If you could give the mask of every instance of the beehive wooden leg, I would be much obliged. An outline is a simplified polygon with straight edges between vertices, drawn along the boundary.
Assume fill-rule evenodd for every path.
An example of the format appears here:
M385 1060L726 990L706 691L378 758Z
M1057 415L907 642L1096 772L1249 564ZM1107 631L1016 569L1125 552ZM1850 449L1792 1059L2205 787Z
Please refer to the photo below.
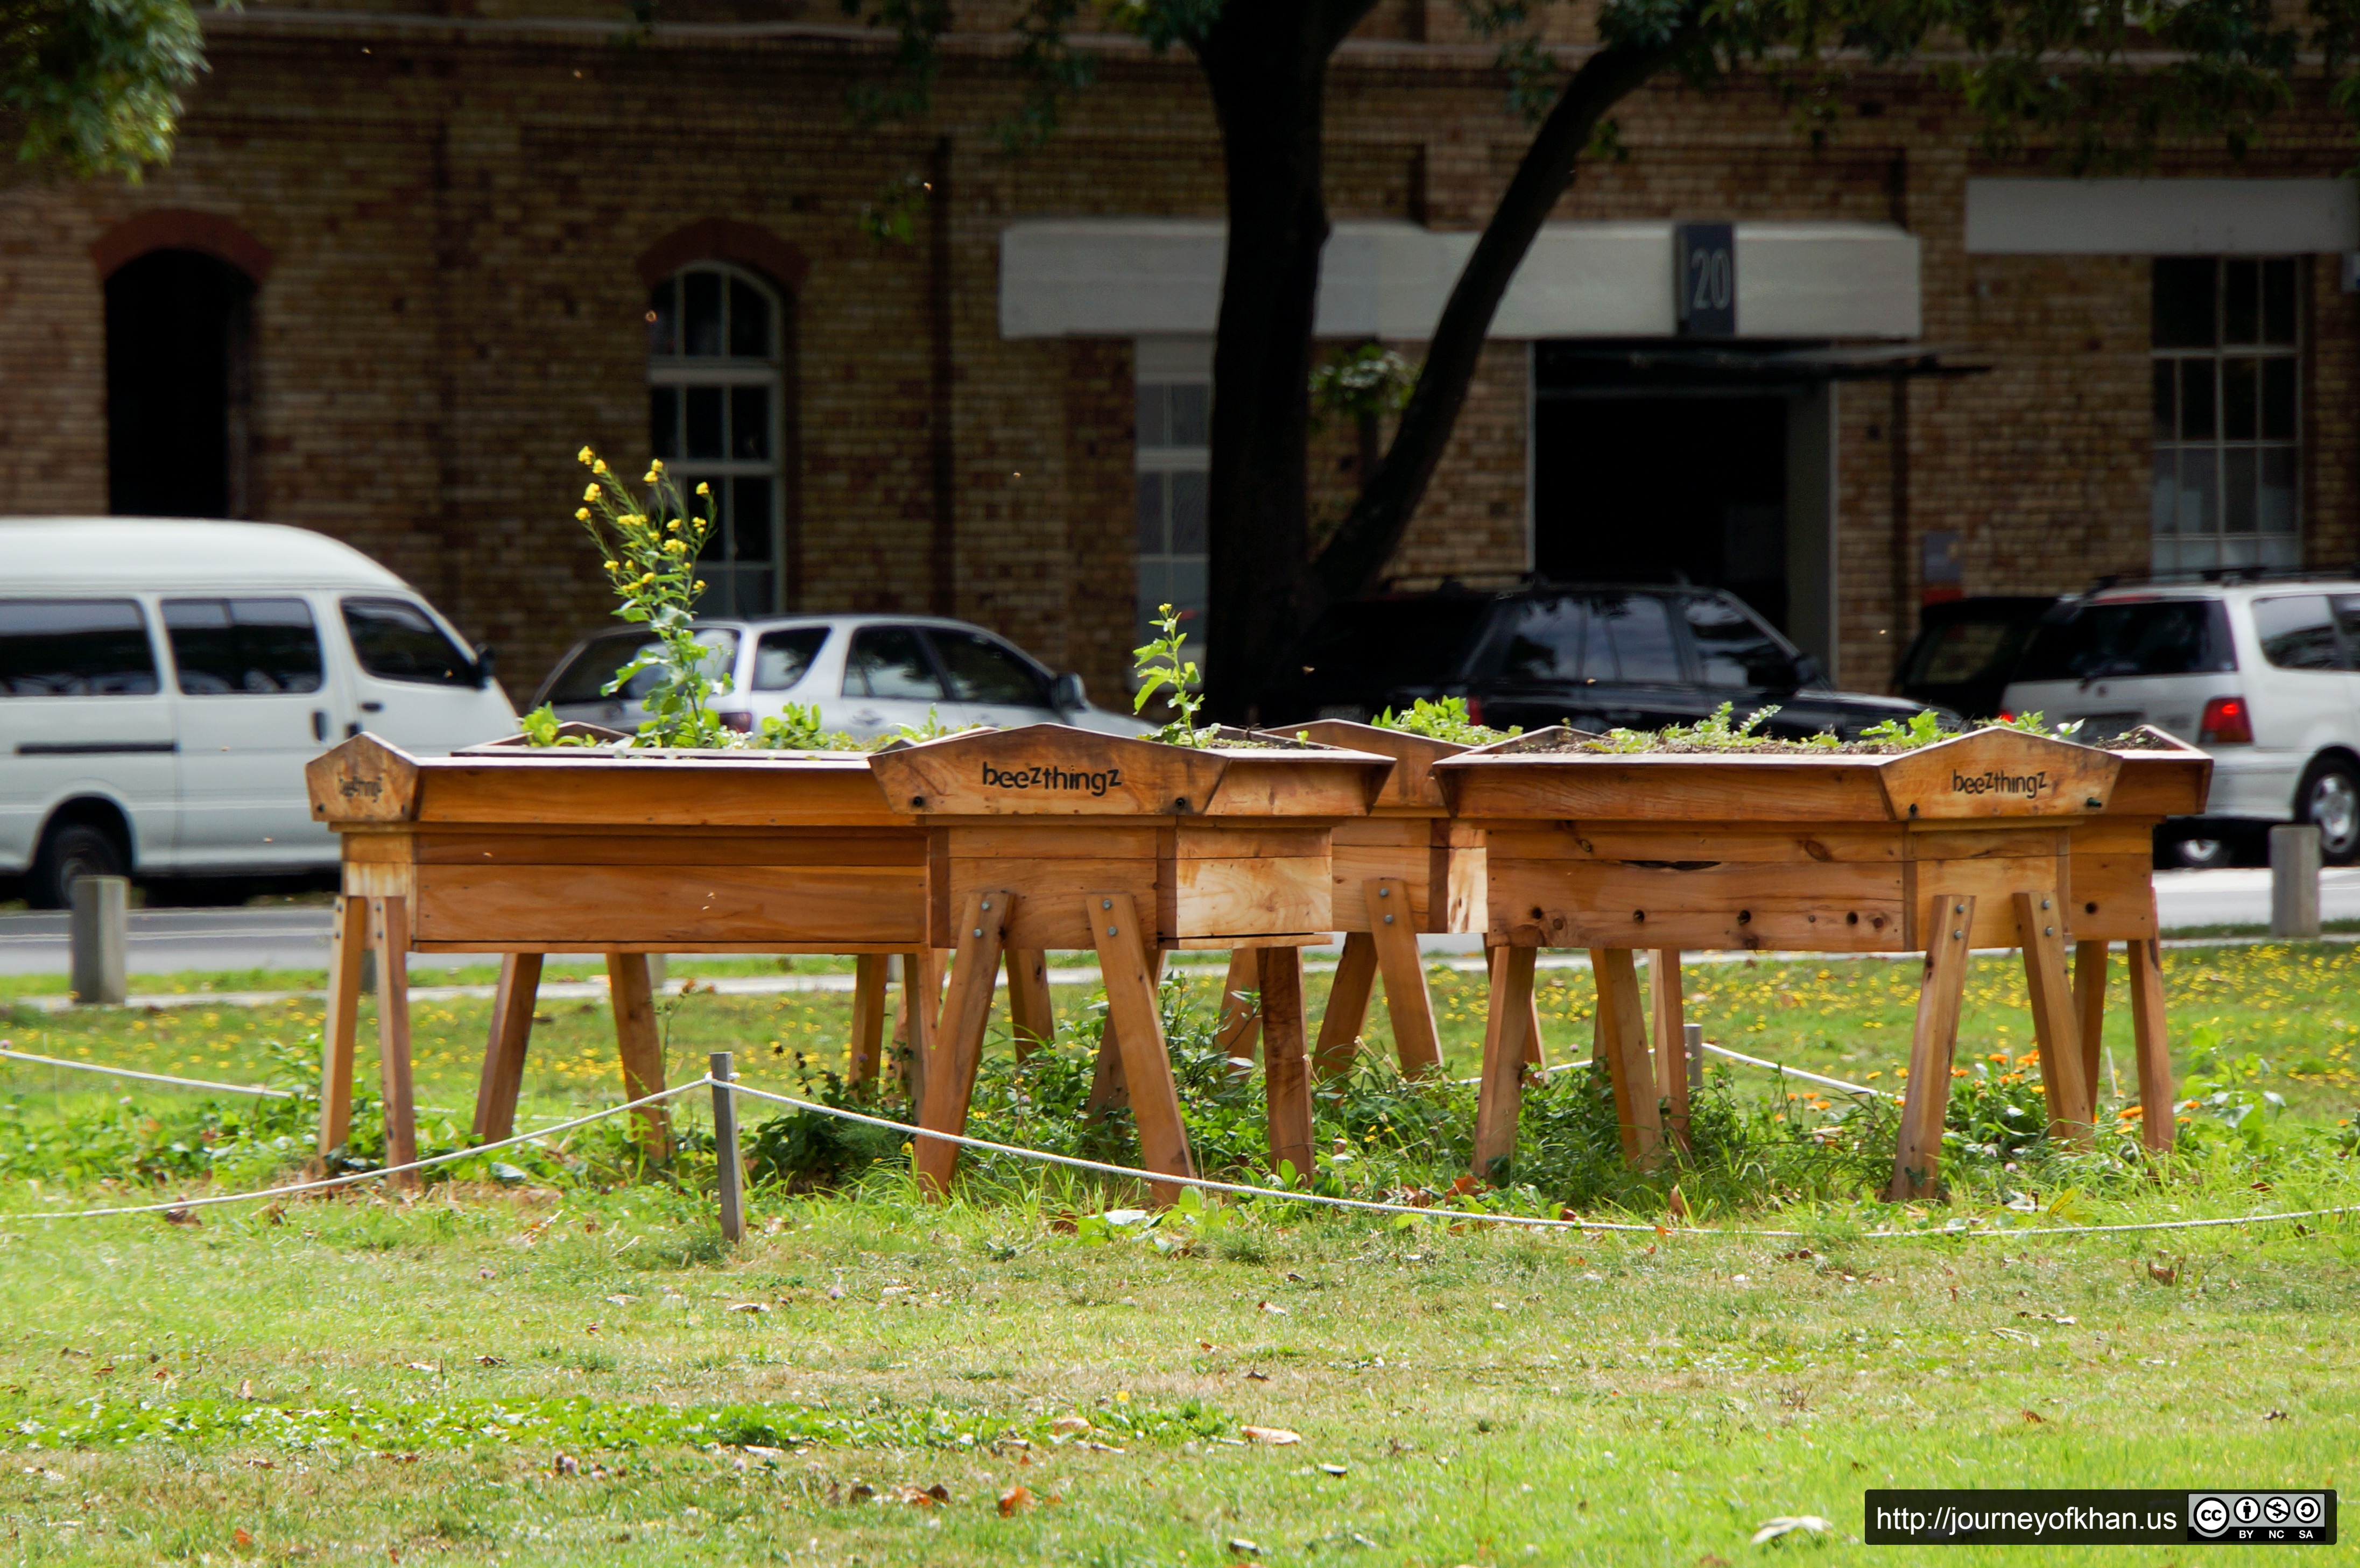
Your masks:
M328 992L323 1029L318 1153L323 1157L345 1142L349 1135L355 1061L356 1052L358 998L370 937L366 901L355 896L339 896L334 908Z
M407 898L399 895L369 899L371 936L377 955L380 1077L388 1167L408 1164L417 1158L406 962L410 937ZM420 1184L415 1171L393 1178L398 1185L413 1190Z
M1933 900L1928 925L1929 943L1913 1031L1909 1076L1902 1112L1895 1170L1886 1192L1887 1202L1902 1202L1932 1194L1936 1190L1941 1134L1946 1115L1960 1011L1968 964L1975 899L1969 896L1939 895Z
M545 955L535 952L503 954L475 1112L473 1133L477 1143L500 1141L512 1135Z
M666 1075L664 1057L653 1006L652 980L647 953L610 952L606 955L625 1098L633 1101L664 1089ZM660 1102L634 1112L644 1150L651 1160L667 1160L671 1152L668 1109Z
M1036 949L1006 949L1005 953L1012 1040L1016 1057L1021 1062L1054 1039L1055 1027L1045 952Z
M2073 975L2075 1007L2079 1023L2085 1081L2089 1087L2093 1115L2100 1099L2103 1031L2110 957L2110 944L2101 940L2076 942Z
M2157 939L2134 939L2128 942L2128 973L2142 1116L2144 1148L2158 1151L2170 1149L2176 1141L2175 1091L2169 1058L2165 997Z
M847 1083L858 1089L875 1082L884 1042L888 956L877 953L856 954L851 1036L847 1066Z
M1679 1149L1689 1148L1689 1107L1680 957L1678 950L1653 950L1649 959L1650 1018L1658 1082L1666 1104L1666 1130Z
M1147 1170L1168 1175L1193 1176L1194 1169L1185 1127L1179 1109L1144 933L1132 898L1127 892L1086 894L1085 907L1098 953L1109 1001L1109 1027L1118 1039L1123 1074L1142 1146L1142 1163ZM1151 1182L1153 1200L1161 1206L1176 1202L1180 1189L1172 1183Z
M1527 1018L1524 1050L1524 1060L1527 1065L1536 1070L1545 1069L1546 1065L1540 1017L1537 1006L1537 984L1533 987L1526 1005Z
M1234 1061L1251 1061L1256 1052L1262 1027L1262 1008L1259 999L1260 980L1257 950L1239 947L1231 952L1217 1011L1218 1018L1217 1042L1226 1056ZM1363 1010L1366 999L1364 985L1362 1002Z
M938 1024L945 968L939 952L930 946L902 955L902 982L894 1054L895 1069L912 1105L923 1103L923 1082Z
M1652 1165L1659 1157L1662 1139L1662 1109L1641 1001L1633 949L1592 950L1593 971L1598 979L1601 1037L1607 1048L1618 1122L1626 1160L1642 1166Z
M2088 1148L2092 1135L2092 1095L2084 1073L2084 1056L2078 1018L2065 968L2065 939L2054 893L2018 892L2013 896L2044 1089L2050 1117L2049 1137L2072 1147Z
M1369 932L1345 932L1345 939L1321 1023L1314 1061L1314 1073L1322 1082L1349 1073L1354 1063L1379 966L1378 948Z
M1086 1117L1098 1119L1112 1109L1127 1106L1130 1102L1118 1027L1110 1006L1094 1065L1092 1087L1086 1101ZM1166 956L1160 948L1148 952L1145 961L1151 985L1160 989ZM1160 1000L1157 1014L1160 1029Z
M1371 935L1383 977L1387 1007L1393 1030L1401 1071L1406 1077L1440 1071L1441 1050L1424 965L1421 960L1406 887L1395 878L1372 878L1364 883L1364 894L1371 920Z
M1502 945L1490 949L1490 980L1472 1174L1481 1180L1495 1180L1514 1151L1524 1069L1524 1035L1528 1028L1535 948Z
M964 904L957 931L959 941L931 1059L927 1063L918 1124L930 1130L964 1134L1001 957L1003 937L1014 898L1003 889L969 894ZM958 1160L958 1145L923 1138L917 1139L912 1161L923 1191L938 1198L946 1192Z
M1307 1184L1315 1176L1314 1120L1300 954L1294 947L1275 947L1259 951L1259 985L1263 1018L1264 1056L1270 1171L1277 1173L1291 1165L1296 1180Z

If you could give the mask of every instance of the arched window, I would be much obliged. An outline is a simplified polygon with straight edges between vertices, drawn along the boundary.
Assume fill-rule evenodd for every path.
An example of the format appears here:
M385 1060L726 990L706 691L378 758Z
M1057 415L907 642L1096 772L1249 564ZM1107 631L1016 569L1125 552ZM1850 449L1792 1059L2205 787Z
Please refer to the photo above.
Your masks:
M247 471L252 280L241 268L196 249L152 250L115 268L105 279L107 404L110 510L118 515L229 517L248 516L252 506Z
M725 263L701 261L683 267L652 287L648 312L650 446L692 496L697 481L709 482L719 525L699 564L707 587L699 607L707 615L768 615L781 608L784 520L782 397L782 313L777 293L753 273Z

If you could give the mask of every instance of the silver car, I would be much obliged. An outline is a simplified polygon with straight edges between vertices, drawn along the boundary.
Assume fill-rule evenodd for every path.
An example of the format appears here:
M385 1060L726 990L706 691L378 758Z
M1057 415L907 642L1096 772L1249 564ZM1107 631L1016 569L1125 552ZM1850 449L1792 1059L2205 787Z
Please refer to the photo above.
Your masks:
M819 707L823 727L865 738L925 724L931 713L942 725L991 724L1004 728L1048 721L1110 734L1139 735L1151 726L1089 704L1078 674L1054 674L1009 642L976 626L949 619L872 615L814 615L757 619L701 620L697 637L712 650L712 673L724 689L713 707L729 727L750 733L790 703ZM656 681L652 671L642 673L611 695L606 691L618 670L655 639L644 626L625 626L594 634L574 646L536 691L529 706L552 703L559 717L632 731L645 716L640 700Z

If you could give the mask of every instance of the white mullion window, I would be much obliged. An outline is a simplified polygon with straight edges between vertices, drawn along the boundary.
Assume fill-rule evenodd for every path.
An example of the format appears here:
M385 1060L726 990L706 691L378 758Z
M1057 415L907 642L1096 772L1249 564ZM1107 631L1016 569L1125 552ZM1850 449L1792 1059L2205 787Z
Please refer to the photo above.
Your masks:
M707 584L697 608L713 616L775 614L781 606L784 521L781 307L775 291L749 272L721 263L696 263L683 268L651 289L648 313L650 444L691 498L699 481L710 484L717 526L699 561L699 574Z
M1205 663L1204 618L1208 600L1208 544L1209 412L1211 395L1210 343L1202 340L1145 341L1140 344L1138 357L1135 513L1137 561L1136 632L1142 643L1153 635L1149 625L1165 602L1180 612L1187 658Z
M2152 565L2158 572L2300 565L2299 474L2300 303L2298 267L2291 258L2165 257L2154 263Z

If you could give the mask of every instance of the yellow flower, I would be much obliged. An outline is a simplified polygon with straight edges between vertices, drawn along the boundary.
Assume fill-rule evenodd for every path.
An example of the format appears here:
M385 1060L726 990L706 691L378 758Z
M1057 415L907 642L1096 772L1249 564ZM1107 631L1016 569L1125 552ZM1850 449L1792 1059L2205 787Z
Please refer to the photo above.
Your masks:
M585 444L577 453L577 460L586 464L595 462L595 452Z
M577 520L586 522L590 520L591 514L586 506L577 509L576 515Z
M597 460L593 463L594 472L603 476L608 474L608 467L604 460Z
M706 583L702 580L697 580L694 583L692 591L701 593L705 589Z
M700 496L709 496L711 493L709 484L705 482L699 482L696 487L695 494Z
M613 572L618 571L618 564L616 561L608 560L603 563L605 570Z
M682 526L681 520L676 517L668 522L666 526L668 530L673 533L677 533Z
M594 483L585 487L583 499L585 503L595 502L600 498L602 493L600 486Z

